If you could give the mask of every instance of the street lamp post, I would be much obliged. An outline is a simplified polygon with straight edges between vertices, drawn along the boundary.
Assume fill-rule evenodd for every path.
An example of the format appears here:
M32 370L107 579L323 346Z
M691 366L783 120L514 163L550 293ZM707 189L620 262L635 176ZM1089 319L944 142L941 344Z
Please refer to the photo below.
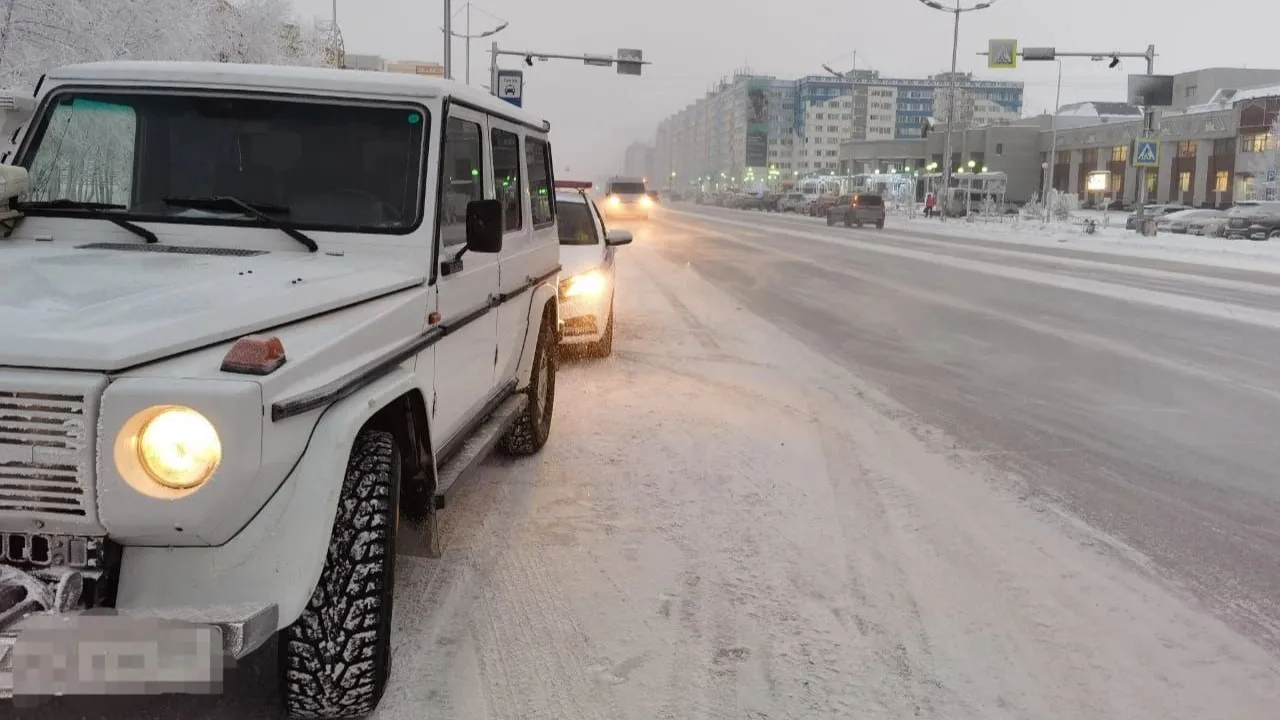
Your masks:
M989 0L967 7L961 6L961 0L956 0L954 7L948 7L935 0L918 0L931 9L953 14L954 21L952 57L949 87L949 108L947 122L947 131L944 138L944 163L942 179L942 187L943 195L941 199L942 219L945 223L947 218L949 202L951 197L950 186L951 175L952 131L956 124L957 116L956 102L957 98L957 70L960 15L966 12L972 12L989 8L999 0Z
M443 59L442 63L445 79L452 79L452 47L451 42L453 33L452 30L452 4L451 0L443 0L444 23L442 28L443 34L443 47L442 51Z
M1051 220L1051 210L1049 200L1049 193L1053 185L1053 178L1056 159L1056 149L1058 126L1058 116L1060 109L1061 88L1062 80L1062 61L1057 58L1058 68L1057 87L1053 117L1051 121L1051 144L1046 163L1043 196L1043 200L1045 207L1045 221L1047 225Z
M471 82L471 61L472 57L471 46L471 40L494 36L509 26L509 22L491 14L481 8L475 7L473 3L467 2L464 8L466 12L466 33L449 32L452 36L464 39L466 59L465 64L465 81L468 86ZM472 34L472 11L473 7L498 22L497 26L490 30L476 34Z

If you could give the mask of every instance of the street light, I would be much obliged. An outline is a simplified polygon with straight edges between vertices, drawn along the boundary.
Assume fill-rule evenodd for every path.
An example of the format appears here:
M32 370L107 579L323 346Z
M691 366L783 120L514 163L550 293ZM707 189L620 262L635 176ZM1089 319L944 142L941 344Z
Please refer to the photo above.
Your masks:
M943 211L942 216L944 222L948 216L947 210L951 194L950 189L952 138L952 130L956 124L957 116L956 98L957 86L956 75L957 69L960 17L962 13L972 12L989 8L999 0L988 0L965 8L960 4L961 0L955 0L955 7L945 6L936 0L918 0L923 4L932 9L954 15L953 45L950 80L947 132L944 141L944 170L942 180L942 186L945 194L942 200Z
M471 12L474 4L468 1L465 6L466 14L466 33L452 32L450 25L448 30L440 28L444 31L448 32L450 36L464 39L466 56L465 71L466 84L470 85L471 77L470 73L471 67L471 40L493 36L505 29L509 26L509 22L497 17L477 6L476 9L498 22L496 27L485 32L475 34L471 34Z

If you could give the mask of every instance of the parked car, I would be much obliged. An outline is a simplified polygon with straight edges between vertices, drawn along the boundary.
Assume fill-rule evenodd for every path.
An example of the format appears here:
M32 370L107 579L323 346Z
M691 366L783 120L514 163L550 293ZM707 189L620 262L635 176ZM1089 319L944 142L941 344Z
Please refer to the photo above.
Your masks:
M841 223L848 227L856 226L861 227L865 224L873 224L878 228L884 228L886 216L886 208L882 197L874 193L857 193L846 196L842 196L827 210L827 225L830 226Z
M39 88L34 119L10 166L0 166L0 211L10 231L0 254L0 327L0 398L7 398L2 461L6 475L35 479L8 484L0 516L0 688L13 689L13 638L56 628L57 639L41 647L43 667L75 667L78 672L41 676L38 694L137 692L186 692L208 685L210 668L257 651L279 632L278 689L287 715L299 718L358 718L375 711L386 687L392 654L398 540L413 554L439 555L436 513L494 448L519 456L538 452L549 439L556 391L560 257L547 123L500 100L452 81L331 69L210 63L106 62L52 69ZM119 676L115 662L78 662L76 649L109 633L160 654ZM105 157L129 159L77 186L60 182L54 169L90 167ZM436 180L465 203L437 202ZM504 192L504 177L521 178Z
M1162 232L1168 232L1176 234L1187 234L1191 223L1197 220L1207 220L1224 217L1226 213L1222 211L1210 209L1188 209L1160 216L1157 221L1157 231Z
M1228 219L1224 234L1227 239L1267 239L1270 235L1271 223L1270 218L1280 215L1280 202L1241 201L1228 211Z
M785 194L779 201L779 210L783 212L799 212L806 208L808 201L804 193L794 192Z
M1178 204L1152 204L1145 206L1144 214L1148 218L1154 218L1158 220L1162 216L1191 209L1189 206ZM1137 230L1137 216L1135 211L1126 218L1126 230Z
M839 201L848 202L848 195L839 196L831 195L821 195L812 201L809 206L809 215L816 217L825 217L828 209Z
M612 353L614 330L614 301L616 281L615 248L632 243L632 234L624 230L607 230L603 219L594 203L585 193L591 184L556 180L557 222L562 270L562 279L559 285L559 312L563 325L561 344L593 357L606 357Z

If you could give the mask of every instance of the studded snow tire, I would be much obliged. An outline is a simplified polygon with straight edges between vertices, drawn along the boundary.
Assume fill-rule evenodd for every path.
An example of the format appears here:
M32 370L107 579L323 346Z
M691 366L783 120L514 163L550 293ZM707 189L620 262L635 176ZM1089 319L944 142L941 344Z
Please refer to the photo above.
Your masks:
M301 719L345 720L365 717L375 710L383 694L390 667L390 640L400 459L392 434L367 430L358 436L348 461L324 568L313 594L301 617L281 633L279 654L282 698L289 717Z

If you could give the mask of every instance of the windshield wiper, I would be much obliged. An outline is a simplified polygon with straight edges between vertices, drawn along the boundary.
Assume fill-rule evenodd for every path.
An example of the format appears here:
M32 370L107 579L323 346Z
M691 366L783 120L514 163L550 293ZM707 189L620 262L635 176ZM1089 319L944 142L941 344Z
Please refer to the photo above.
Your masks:
M77 201L69 198L62 198L54 200L26 202L18 204L18 210L34 209L81 210L91 217L108 221L142 238L148 243L158 243L159 239L154 232L105 211L112 210L126 210L127 206L123 205L107 203Z
M237 210L283 232L305 246L312 252L316 252L319 248L315 241L285 221L273 217L267 213L282 214L289 214L289 207L263 204L252 204L231 196L215 196L213 197L165 197L162 201L168 205L197 209L224 209Z

